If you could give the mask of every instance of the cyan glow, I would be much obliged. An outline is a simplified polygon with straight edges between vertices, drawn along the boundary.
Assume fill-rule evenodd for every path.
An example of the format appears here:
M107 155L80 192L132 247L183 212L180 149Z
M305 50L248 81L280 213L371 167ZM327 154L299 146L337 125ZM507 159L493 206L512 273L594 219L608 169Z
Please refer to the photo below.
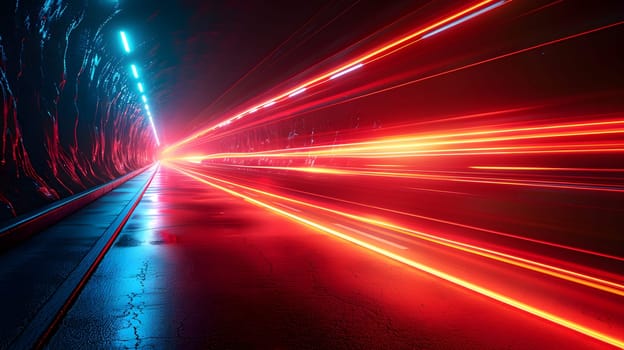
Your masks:
M440 28L422 36L422 40L430 37L455 26L471 19L502 5L507 1L503 0L498 2L484 8L469 15L460 19L450 23Z
M147 115L148 115L151 126L154 136L156 142L158 146L160 146L160 142L154 122L152 116L149 105L147 103L147 98L144 94L144 88L142 83L138 81L137 85L138 89L141 94L141 98L144 103L144 107ZM120 34L124 49L126 53L130 53L131 51L127 36L124 31L120 31ZM138 70L135 64L131 64L130 69L131 67L132 74L135 79L139 79L139 75Z
M124 48L124 50L128 53L132 52L131 51L126 35L124 31L120 31L120 34Z
M133 64L132 63L131 68L134 78L138 79L139 78L138 71L135 65Z

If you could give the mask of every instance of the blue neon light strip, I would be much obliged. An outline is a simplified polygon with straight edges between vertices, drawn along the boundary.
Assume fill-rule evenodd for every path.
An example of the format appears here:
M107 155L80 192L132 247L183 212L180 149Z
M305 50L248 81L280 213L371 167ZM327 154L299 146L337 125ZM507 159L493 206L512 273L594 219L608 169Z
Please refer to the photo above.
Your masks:
M120 31L120 35L122 40L122 42L124 49L127 53L130 53L131 51L128 41L128 40L124 31Z
M147 103L147 98L144 94L144 88L142 82L137 82L137 86L141 94L141 98L144 103L145 110L148 116L151 127L153 131L154 138L158 146L160 146L160 141L158 135L149 106ZM120 35L124 49L126 53L130 53L131 49L125 32L120 30ZM139 79L139 75L138 70L135 64L131 64L130 69L131 67L132 74L135 79Z

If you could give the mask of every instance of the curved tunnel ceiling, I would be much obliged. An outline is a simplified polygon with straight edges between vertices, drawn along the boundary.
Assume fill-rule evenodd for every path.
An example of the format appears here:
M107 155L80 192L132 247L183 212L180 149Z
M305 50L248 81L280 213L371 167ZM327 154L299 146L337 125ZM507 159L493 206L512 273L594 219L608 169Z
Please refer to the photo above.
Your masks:
M0 20L0 91L1 97L0 222L161 161L163 173L171 171L197 182L182 193L193 193L199 186L222 192L286 219L360 247L440 279L607 344L622 347L622 324L607 318L623 294L618 272L623 260L622 215L624 132L624 58L620 46L624 25L624 4L621 0L589 1L534 0L408 1L351 0L325 1L214 1L46 0L27 2L17 0L3 5ZM499 269L501 283L486 269L477 271L465 264L464 253L569 282L604 294L582 294L557 284L547 293L526 294L524 287L541 286L543 281L516 289L516 278ZM449 254L430 265L423 262L424 242L460 252L456 273L445 272ZM169 178L158 185L162 191L175 190L180 181ZM195 215L207 216L196 200L186 204ZM190 199L174 191L171 208ZM188 216L163 212L161 216L187 221ZM410 250L404 244L419 248L405 255L389 249ZM152 134L151 114L162 144ZM568 308L579 300L586 306Z
M35 2L14 1L3 3L0 24L0 41L3 115L1 127L3 135L0 198L4 220L110 180L153 161L157 155L158 145L152 134L137 82L141 82L163 144L171 143L211 121L214 110L224 111L237 105L341 48L357 37L392 19L414 4L404 1L389 5L373 1L316 1L302 2L277 1L268 6L262 1L156 1L152 2L43 0ZM132 52L125 52L119 35L124 30ZM369 13L376 13L375 18L367 18L365 26L353 26Z
M175 155L200 154L204 159L235 155L251 166L268 165L279 167L289 165L271 154L269 164L260 164L252 152L283 152L295 148L344 144L348 152L351 143L405 135L416 138L423 133L481 128L496 134L498 126L524 124L536 128L564 121L603 120L603 113L621 110L618 56L612 53L622 19L621 1L604 1L599 7L581 2L541 1L474 1L460 5L452 0L383 2L372 0L315 1L216 1L78 1L46 0L35 2L14 1L4 4L0 24L3 116L2 175L5 180L0 191L3 218L14 216L34 207L81 191L153 162L160 152L192 135L203 135L199 142L190 142ZM255 111L255 106L272 104L271 98L303 92L293 90L357 57L415 32L419 35L356 65L342 68L359 70L352 80L306 92L292 104L275 106L270 115L263 110L245 123L235 123L215 135L204 131ZM163 147L158 148L150 129L141 95L129 69L131 63L137 67ZM119 35L121 29L127 34L133 51L125 54ZM437 34L455 24L462 27L448 35ZM493 9L498 15L480 16ZM305 161L316 165L316 156Z
M401 17L403 13L413 11L427 5L428 1L395 1L390 4L377 1L317 1L274 1L269 5L264 1L164 1L145 3L120 3L119 24L135 35L144 62L152 85L155 106L161 119L157 123L163 134L164 143L171 144L214 119L213 115L235 107L346 47L350 44Z

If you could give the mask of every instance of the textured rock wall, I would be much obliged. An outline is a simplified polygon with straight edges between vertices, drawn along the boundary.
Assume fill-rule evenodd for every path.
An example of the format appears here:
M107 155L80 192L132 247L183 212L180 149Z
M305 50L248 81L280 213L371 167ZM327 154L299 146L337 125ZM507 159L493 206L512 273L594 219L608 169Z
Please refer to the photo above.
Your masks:
M153 161L155 148L148 122L142 114L136 94L128 80L128 74L118 47L117 28L112 24L119 12L114 1L72 1L54 0L32 1L15 0L3 2L0 8L0 133L0 222L43 205L113 179Z

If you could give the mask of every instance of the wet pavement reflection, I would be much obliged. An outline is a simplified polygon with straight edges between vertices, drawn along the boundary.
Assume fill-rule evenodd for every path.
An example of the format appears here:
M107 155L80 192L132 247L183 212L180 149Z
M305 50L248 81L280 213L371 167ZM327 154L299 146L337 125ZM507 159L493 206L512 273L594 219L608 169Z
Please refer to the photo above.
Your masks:
M50 342L50 348L196 348L219 349L440 349L527 348L565 346L573 342L581 348L597 345L587 338L447 284L418 271L286 220L218 190L207 186L166 167L161 167L128 223Z

